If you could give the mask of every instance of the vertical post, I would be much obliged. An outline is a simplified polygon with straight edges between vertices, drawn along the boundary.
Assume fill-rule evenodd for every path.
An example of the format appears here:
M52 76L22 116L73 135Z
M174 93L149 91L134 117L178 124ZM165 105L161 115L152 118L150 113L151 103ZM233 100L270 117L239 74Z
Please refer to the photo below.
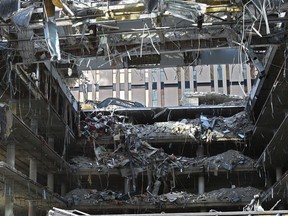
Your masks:
M280 179L282 176L282 167L276 167L276 181L280 180Z
M218 76L217 65L212 65L210 66L211 82L215 83L214 84L214 90L211 86L211 90L214 92L218 93L219 91L218 80Z
M48 189L52 192L54 192L54 177L53 173L48 173L47 176L47 185Z
M13 186L14 183L13 180L12 180L7 181L9 182L5 181L5 194L4 198L5 206L5 216L14 216L13 207L14 207L13 194L14 189ZM9 143L7 146L7 150L6 161L8 165L12 168L15 168L15 144Z
M125 100L129 100L129 83L128 74L128 70L126 67L124 70L124 96L125 94L124 98Z
M229 79L229 65L226 65L222 72L222 76L223 88L223 92L224 94L228 94L227 80Z
M156 72L156 77L155 75L156 79L157 97L157 104L158 106L162 106L162 98L161 83L161 69L158 69L154 72Z
M182 96L182 78L181 74L182 76L182 71L180 66L177 66L177 73L178 89L178 103L176 104L180 105L181 100Z
M198 178L198 194L204 194L205 190L205 179L203 174L201 174Z
M120 74L120 68L119 70L117 69L115 70L113 70L115 74L116 82L116 97L119 98L120 98L120 76L121 72Z
M150 69L145 69L145 77L146 93L146 106L147 106L151 107L152 105L152 73Z
M28 201L28 216L36 216L35 211L35 205L34 201Z
M37 182L37 163L34 159L30 159L29 172L29 178L35 182ZM35 213L35 205L34 201L29 200L28 203L28 216L36 216Z
M9 166L13 168L15 168L15 144L13 143L9 143L7 146L7 154L6 161Z
M198 194L204 194L205 190L205 178L203 174L200 174L198 178ZM197 157L202 157L204 154L204 149L203 145L198 145L197 151L196 153Z
M54 192L54 175L52 173L48 173L47 176L47 186L50 191ZM50 136L48 138L48 146L52 148L53 150L54 148L54 137Z
M99 100L100 96L100 89L99 91L100 87L100 83L99 85L100 77L100 71L98 70L96 70L96 81L95 79L96 91L95 100ZM114 91L113 87L114 85L113 76L113 72L111 72L112 74L112 95L114 98L114 93L113 95Z
M161 107L164 107L166 103L165 102L165 92L164 88L165 80L164 76L165 78L165 73L164 69L161 69L160 72L160 86L159 88L161 92Z
M132 69L128 69L128 100L132 100Z
M64 197L66 193L66 184L65 183L61 183L61 196Z
M38 88L39 88L40 78L40 72L39 63L37 63L36 66L36 82L35 83Z
M49 136L48 139L48 146L53 149L54 149L54 137Z
M38 134L38 120L36 116L34 114L31 119L31 129L37 136Z
M37 163L34 159L30 159L29 174L29 178L34 181L37 182Z
M124 180L124 194L126 194L130 192L131 185L130 184L130 178L128 177L127 176Z
M13 189L11 183L12 182L8 183L6 181L5 186L6 186L5 190L6 188L5 195L5 216L14 216L13 207L14 206L13 199L13 195L12 191Z

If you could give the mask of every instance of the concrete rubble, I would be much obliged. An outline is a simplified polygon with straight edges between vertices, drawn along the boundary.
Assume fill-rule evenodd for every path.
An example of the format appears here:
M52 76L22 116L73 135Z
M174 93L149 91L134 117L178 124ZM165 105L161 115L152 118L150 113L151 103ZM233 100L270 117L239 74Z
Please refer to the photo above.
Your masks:
M104 204L104 202L118 204L116 205L127 204L131 204L135 205L140 204L146 204L157 205L160 203L173 203L185 208L186 205L192 203L203 203L212 201L213 202L221 201L223 202L236 203L244 200L246 201L252 198L255 194L259 194L261 191L255 188L251 187L241 187L237 188L224 188L208 192L201 195L193 194L181 191L179 192L174 192L163 194L158 196L154 196L148 193L140 194L134 196L129 197L129 199L123 199L123 194L120 192L114 192L110 190L103 191L99 191L94 189L75 189L69 192L65 197L71 205L85 205Z
M146 171L149 166L150 171L154 171L157 178L164 177L168 175L172 170L182 172L185 170L189 170L194 167L200 167L205 171L223 169L229 171L231 171L237 167L253 167L255 162L254 160L246 156L235 150L229 150L223 153L209 157L197 157L193 158L183 157L178 157L172 154L170 155L166 153L161 149L155 148L146 143L144 143L136 149L131 150L134 167L138 173ZM98 160L83 156L78 156L71 159L70 162L76 173L80 169L87 169L96 170L100 172L103 171L103 172L113 168L120 168L129 167L129 159L125 152L108 152L102 147L103 150Z
M194 143L199 144L203 141L208 143L220 137L234 137L245 138L245 134L252 129L252 124L248 119L247 115L244 111L229 117L209 117L202 115L198 118L194 119L185 119L175 122L170 121L166 122L157 122L151 125L134 125L130 123L125 123L125 117L114 115L105 115L101 112L93 112L81 122L82 135L86 140L86 144L90 145L95 154L94 157L77 156L71 159L70 163L76 172L83 170L97 174L104 173L109 173L112 169L117 170L122 177L134 180L133 185L134 188L127 198L127 194L109 190L102 191L85 189L75 189L67 194L67 198L71 204L94 204L107 201L125 199L125 202L143 202L154 204L161 202L174 202L185 205L185 203L189 202L193 203L218 200L233 203L241 201L244 196L249 201L259 190L251 187L243 188L223 188L219 190L208 192L201 195L197 195L186 192L177 192L172 191L174 187L171 187L171 192L166 194L164 190L160 192L161 181L169 176L173 178L179 174L188 174L192 173L193 168L201 168L201 170L208 172L214 172L214 176L218 176L218 171L230 172L239 167L253 167L255 162L254 160L235 150L229 150L223 153L212 156L199 156L191 158L166 153L162 148L153 147L149 141L152 139L170 136L179 136L190 137ZM140 173L147 175L152 174L155 181L151 180L145 193L137 195L136 190L135 180ZM109 136L113 138L113 144L114 148L108 145L100 145L99 139ZM240 137L239 134L244 134Z
M230 117L209 117L202 115L198 118L194 119L183 119L180 121L157 122L152 125L133 125L129 123L123 123L125 116L109 115L104 115L100 112L92 112L92 114L81 121L81 131L84 136L88 138L91 137L95 138L107 135L115 136L120 134L120 132L132 134L141 140L154 139L160 138L164 136L177 136L190 138L197 143L199 143L204 140L210 142L219 138L229 138L234 137L245 138L245 134L252 130L253 126L245 111L243 111Z

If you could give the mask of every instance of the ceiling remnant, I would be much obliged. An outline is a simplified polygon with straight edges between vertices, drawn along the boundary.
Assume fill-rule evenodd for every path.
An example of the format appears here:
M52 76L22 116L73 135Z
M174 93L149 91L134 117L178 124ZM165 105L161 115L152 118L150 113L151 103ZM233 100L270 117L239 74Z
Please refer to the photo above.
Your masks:
M261 62L254 50L265 52L271 44L278 44L283 41L285 16L287 8L287 1L260 1L256 0L248 1L236 0L232 1L182 0L160 0L156 1L142 0L101 1L93 0L87 1L67 0L24 1L14 0L12 1L1 1L0 5L1 29L1 35L2 41L9 41L9 48L19 50L19 58L16 60L28 63L50 59L64 64L71 63L82 69L136 68L147 67L170 66L168 59L172 59L174 65L187 65L206 64L213 61L212 57L207 56L204 52L216 50L224 51L228 48L235 48L242 58L235 58L234 62L241 62L251 60L257 67L261 67ZM27 42L36 58L27 62L27 56L20 51L24 48L19 43ZM20 36L22 31L33 31L29 38ZM223 61L231 62L228 56L224 56Z

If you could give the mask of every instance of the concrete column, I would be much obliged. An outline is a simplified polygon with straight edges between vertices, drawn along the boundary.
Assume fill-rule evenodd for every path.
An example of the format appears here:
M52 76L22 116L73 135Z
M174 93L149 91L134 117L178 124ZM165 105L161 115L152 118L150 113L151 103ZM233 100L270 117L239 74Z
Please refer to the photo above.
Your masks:
M196 152L196 156L199 157L203 157L204 155L204 146L202 145L198 145Z
M152 190L152 173L150 169L151 168L147 168L147 173L148 187L148 191L151 192Z
M28 201L28 216L36 216L35 207L35 202L33 201Z
M281 178L283 173L282 172L282 167L276 167L276 181L277 181Z
M53 150L54 148L54 137L48 137L48 146L52 148Z
M10 182L5 182L5 194L4 198L5 206L5 216L14 216L13 208L14 204L13 197L13 180L8 181ZM13 168L15 168L15 144L9 143L7 146L7 150L6 161L9 166Z
M198 178L198 194L203 194L205 191L205 178L203 174L199 174L201 175ZM204 156L204 146L202 145L198 145L197 152L196 150L196 155L197 157L201 157Z
M126 193L130 192L131 185L130 184L130 180L128 177L124 179L124 194L128 194Z
M32 116L31 121L31 129L37 136L38 134L38 119L34 116Z
M37 182L37 163L35 159L30 159L29 174L29 178L34 181ZM34 202L30 200L31 201L27 201L29 202L28 209L28 216L36 216L35 209L35 204Z
M9 108L13 114L17 115L17 104L16 100L12 99L10 99L9 102Z
M204 175L200 175L198 178L198 194L204 194L205 190L205 180Z
M14 216L13 205L14 207L13 194L13 181L8 181L10 182L5 182L5 194L4 198L5 206L5 216Z
M65 197L64 196L66 195L66 184L65 183L61 183L61 196Z
M54 174L50 173L48 173L47 176L47 186L50 191L54 192Z
M13 168L15 168L15 144L9 143L7 146L7 152L6 161L9 166Z
M37 163L34 159L30 159L29 174L29 178L34 181L37 182Z

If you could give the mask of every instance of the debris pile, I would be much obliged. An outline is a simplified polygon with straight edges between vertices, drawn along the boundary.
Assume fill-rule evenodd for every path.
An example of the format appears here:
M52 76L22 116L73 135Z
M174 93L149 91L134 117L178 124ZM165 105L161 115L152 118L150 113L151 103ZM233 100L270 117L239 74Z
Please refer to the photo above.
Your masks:
M75 189L69 192L65 197L68 201L70 205L93 205L99 203L107 202L117 200L119 205L124 204L153 204L153 205L161 203L172 203L180 205L184 207L189 204L204 203L219 201L231 203L244 202L248 202L252 199L255 194L259 194L261 191L258 189L251 187L237 187L235 188L223 188L205 193L201 195L194 194L183 192L173 192L156 196L155 196L150 193L139 194L134 196L129 197L129 199L125 199L122 193L109 190L104 191L100 191L93 189Z
M125 134L133 134L139 139L145 140L161 138L162 137L177 136L185 138L189 138L198 143L202 141L210 142L222 137L227 138L236 137L245 138L245 133L251 131L253 127L251 122L249 120L245 110L230 117L213 117L209 118L203 115L195 119L183 119L180 121L157 122L152 125L133 125L129 123L123 123L123 116L113 115L103 115L100 111L99 113L93 112L91 115L81 122L81 131L83 136L95 138L104 135L117 135L119 131Z
M155 148L149 142L156 139L166 138L171 136L189 138L195 143L210 142L222 137L236 137L245 138L245 133L252 129L252 125L244 111L230 117L209 117L202 115L198 118L194 119L184 119L177 121L157 122L152 125L135 125L125 122L125 117L119 116L113 113L110 115L104 115L100 112L93 112L90 116L86 117L81 123L82 133L94 149L95 157L93 160L82 156L78 156L70 160L71 165L75 168L75 172L87 169L99 174L100 172L107 173L113 169L123 177L127 178L132 186L131 193L125 194L118 192L108 190L104 191L78 189L69 193L67 196L71 203L77 205L76 203L95 204L100 202L116 200L123 201L125 196L125 202L132 203L137 202L147 204L158 204L164 202L175 202L180 205L184 206L188 203L193 203L211 201L221 201L234 203L241 202L244 197L248 202L258 189L244 188L225 188L200 195L191 194L187 192L176 192L176 185L175 176L179 174L188 174L206 171L216 171L220 170L228 173L238 167L254 167L254 160L237 151L232 150L210 157L203 156L192 158L168 154L161 148ZM136 180L139 173L152 176L147 185L147 193L136 195ZM160 186L165 179L171 179L171 192L166 194L167 190L160 190ZM112 145L101 145L100 138L105 135L113 137Z
M101 113L96 114L94 111L91 115L84 120L80 122L81 133L88 138L89 137L96 138L99 136L110 134L111 134L111 131L115 124L115 117L114 117L110 115L104 115Z
M102 191L98 191L95 189L82 189L76 188L65 195L65 197L67 200L69 205L90 204L96 204L100 202L109 201L117 199L120 199L121 195L121 193L117 193L110 190Z
M235 167L239 166L244 165L248 167L253 167L255 163L256 162L252 159L244 155L237 151L233 150L229 150L225 152L211 157L207 158L204 163L208 170L211 169L215 169L222 168L230 171L234 169Z
M245 138L245 134L253 129L253 125L249 120L245 110L230 117L215 117L209 118L202 115L198 118L190 120L188 119L182 119L181 121L175 122L170 121L168 122L159 122L152 125L134 125L138 130L136 131L141 139L147 139L174 135L179 136L189 137L198 144L202 140L210 142L219 138L224 137L228 138L235 137Z
M207 193L205 193L202 195L196 196L196 199L201 201L216 200L224 201L233 203L238 202L239 202L245 199L245 201L251 199L256 194L258 194L262 191L258 189L253 187L236 187L234 188L222 188L218 190L214 190Z
M163 149L154 148L144 141L142 145L130 150L135 173L143 172L148 169L154 173L154 175L158 178L167 176L172 170L182 172L191 170L194 167L200 167L205 170L218 170L222 169L231 171L237 167L254 167L255 161L235 150L230 150L214 156L208 157L197 157L193 158L183 157L176 157L174 154L170 155L164 152ZM117 152L113 152L103 151L100 158L99 155L95 160L82 156L78 156L71 159L70 162L75 171L82 169L95 169L99 171L106 171L113 168L128 168L130 160L126 152L120 150Z

